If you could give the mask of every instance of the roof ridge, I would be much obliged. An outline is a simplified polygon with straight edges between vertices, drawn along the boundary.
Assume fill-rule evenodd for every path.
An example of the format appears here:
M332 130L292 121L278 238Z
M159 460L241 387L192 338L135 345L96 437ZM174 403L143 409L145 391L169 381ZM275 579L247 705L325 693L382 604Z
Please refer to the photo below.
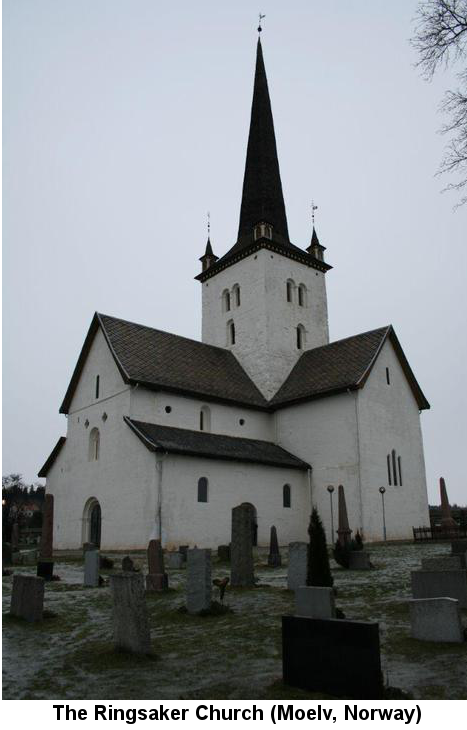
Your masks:
M315 352L321 349L327 348L332 345L339 344L352 339L375 333L380 331L389 332L393 327L392 323L389 325L377 328L345 337L314 348L309 349L304 351L299 359L300 359L305 355L310 352Z

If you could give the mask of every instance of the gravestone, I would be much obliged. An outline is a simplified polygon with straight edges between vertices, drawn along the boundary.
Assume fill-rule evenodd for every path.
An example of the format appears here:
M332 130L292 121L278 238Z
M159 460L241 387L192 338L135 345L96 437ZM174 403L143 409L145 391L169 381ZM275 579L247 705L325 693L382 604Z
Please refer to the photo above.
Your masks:
M350 528L348 518L345 496L343 485L338 485L338 528L337 533L340 544L344 547L350 542L351 534L352 530Z
M467 608L467 570L461 570L431 571L423 570L412 571L412 597L416 599L446 597L458 599L460 608Z
M298 616L323 619L334 618L336 614L335 607L335 598L333 589L329 587L301 586L295 590L295 615Z
M232 527L231 550L231 585L235 587L249 587L254 586L254 575L252 543L253 543L253 534L252 511L249 505L241 505L232 509Z
M182 568L183 562L183 557L181 553L175 551L165 552L165 563L167 567L173 570L178 570Z
M219 545L217 551L218 557L221 562L230 562L230 556L231 552L230 549L230 545Z
M12 565L12 548L11 544L7 542L2 542L2 567L8 567Z
M44 581L42 578L28 575L19 575L17 574L13 576L13 582L10 609L10 614L30 622L36 622L43 620Z
M441 527L448 531L452 529L456 530L458 526L456 522L453 518L451 512L451 508L449 502L444 478L441 476L440 481L441 512L441 518L440 523Z
M43 578L48 581L53 579L53 531L54 509L54 497L50 494L46 494L44 499L43 510L42 530L40 543L39 558L37 565L37 576Z
M289 544L288 555L287 589L291 590L295 590L300 587L306 585L307 573L308 545L304 542L294 542Z
M363 550L352 550L349 555L349 570L369 570L373 567L371 565L369 553Z
M193 614L205 610L209 610L211 606L212 598L211 565L211 551L207 549L195 549L188 550L187 559L187 608L188 612Z
M273 567L280 567L282 563L279 548L276 527L272 525L270 535L270 544L268 558L268 566Z
M457 570L466 568L466 562L465 555L461 554L456 555L447 555L438 557L422 558L421 565L422 570L432 571L439 570L443 571L446 570Z
M440 598L418 599L409 601L411 629L411 637L417 639L425 641L462 643L464 639L459 603L456 599L445 597Z
M84 561L84 585L88 587L95 587L99 586L99 577L100 559L99 550L93 549L95 550L89 550L85 552Z
M130 556L126 555L122 560L122 562L121 567L123 572L136 572L135 566L133 561Z
M458 540L453 540L451 543L451 552L453 555L456 554L466 554L467 552L467 539L456 539Z
M110 583L113 601L113 637L115 648L139 654L149 654L151 649L150 644L150 632L146 604L143 575L136 573L121 573L110 576Z
M36 565L38 557L38 553L37 549L32 549L28 550L20 551L21 559L21 565ZM39 576L42 577L44 576Z
M179 547L179 551L182 556L183 562L186 563L187 561L187 554L189 547L188 545L180 545Z
M148 560L148 574L146 577L146 589L149 591L161 591L168 588L168 576L164 568L164 558L160 539L152 539L149 543L147 552Z
M19 550L19 526L17 522L14 522L11 529L11 544L12 550L13 552Z
M382 699L383 691L380 657L379 628L377 623L332 619L321 619L292 616L282 616L282 646L283 680L285 684L312 692L354 699Z

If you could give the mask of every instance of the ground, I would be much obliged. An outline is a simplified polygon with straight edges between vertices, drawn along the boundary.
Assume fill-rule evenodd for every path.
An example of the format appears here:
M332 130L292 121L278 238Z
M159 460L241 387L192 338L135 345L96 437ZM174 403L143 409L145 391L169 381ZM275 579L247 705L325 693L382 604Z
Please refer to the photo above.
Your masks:
M8 616L12 577L3 578L3 699L307 699L324 698L284 686L281 680L281 615L293 612L293 594L286 590L286 568L268 569L263 554L256 558L255 572L259 579L258 588L227 590L225 602L234 612L212 617L194 617L178 610L184 603L185 570L170 571L171 590L164 594L149 594L147 599L154 656L142 658L112 651L111 589L106 585L99 588L83 588L82 556L59 557L54 568L62 581L46 584L45 608L54 614L39 624L28 624ZM450 546L441 544L371 546L371 559L376 568L370 572L349 572L332 563L335 585L338 590L337 605L344 610L347 618L379 621L385 683L411 693L415 699L467 699L467 644L440 644L421 642L410 638L407 600L410 596L410 571L420 566L421 557L448 554ZM229 565L214 562L213 578L229 575ZM143 565L144 555L134 554L135 563ZM14 571L32 573L34 569L24 567ZM467 611L463 611L463 621L467 627ZM119 563L121 556L112 556Z

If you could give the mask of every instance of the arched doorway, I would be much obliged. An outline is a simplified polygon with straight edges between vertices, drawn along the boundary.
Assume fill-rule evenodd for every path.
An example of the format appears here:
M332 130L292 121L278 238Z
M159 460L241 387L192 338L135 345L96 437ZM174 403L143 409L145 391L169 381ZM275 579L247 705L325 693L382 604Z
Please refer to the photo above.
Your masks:
M91 498L86 503L83 514L83 543L91 543L100 549L101 541L101 523L102 521L100 504L96 498Z
M242 506L246 506L249 507L251 516L252 536L252 545L255 547L258 543L258 532L257 515L257 511L253 504L244 502L246 503L242 503Z

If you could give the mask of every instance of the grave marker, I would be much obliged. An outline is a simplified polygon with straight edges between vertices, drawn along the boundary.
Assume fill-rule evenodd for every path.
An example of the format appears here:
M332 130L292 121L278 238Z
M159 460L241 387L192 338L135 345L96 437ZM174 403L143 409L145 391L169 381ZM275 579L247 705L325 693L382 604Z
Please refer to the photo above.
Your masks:
M146 606L143 575L136 573L121 573L109 576L113 600L113 631L114 643L116 648L140 654L150 654L150 632Z
M441 596L440 598L418 599L409 601L411 628L411 637L420 640L438 642L450 642L459 643L464 641L462 624L458 600Z
M88 587L95 587L99 586L99 577L100 559L99 550L93 549L95 550L86 550L84 558L84 585Z
M446 597L458 599L460 608L467 608L467 570L461 570L431 571L425 570L420 570L418 571L412 571L412 596L416 599Z
M272 525L270 535L270 543L268 559L268 565L271 567L280 567L282 563L281 559L281 555L279 549L276 527Z
M335 607L335 600L333 588L327 587L301 586L296 589L295 594L295 615L298 616L323 619L334 618L336 614Z
M211 606L212 598L211 565L211 551L207 549L195 549L188 550L187 557L187 608L188 612L193 614L205 610L209 610Z
M43 620L44 582L44 578L27 575L22 575L14 574L13 581L10 609L10 614L30 622L36 622Z
M288 555L287 589L291 590L295 590L300 587L306 585L307 573L308 545L304 542L294 542L289 544Z
M254 586L254 575L252 543L252 534L253 530L252 517L252 512L249 505L241 505L232 509L232 528L231 551L231 586L247 587Z

